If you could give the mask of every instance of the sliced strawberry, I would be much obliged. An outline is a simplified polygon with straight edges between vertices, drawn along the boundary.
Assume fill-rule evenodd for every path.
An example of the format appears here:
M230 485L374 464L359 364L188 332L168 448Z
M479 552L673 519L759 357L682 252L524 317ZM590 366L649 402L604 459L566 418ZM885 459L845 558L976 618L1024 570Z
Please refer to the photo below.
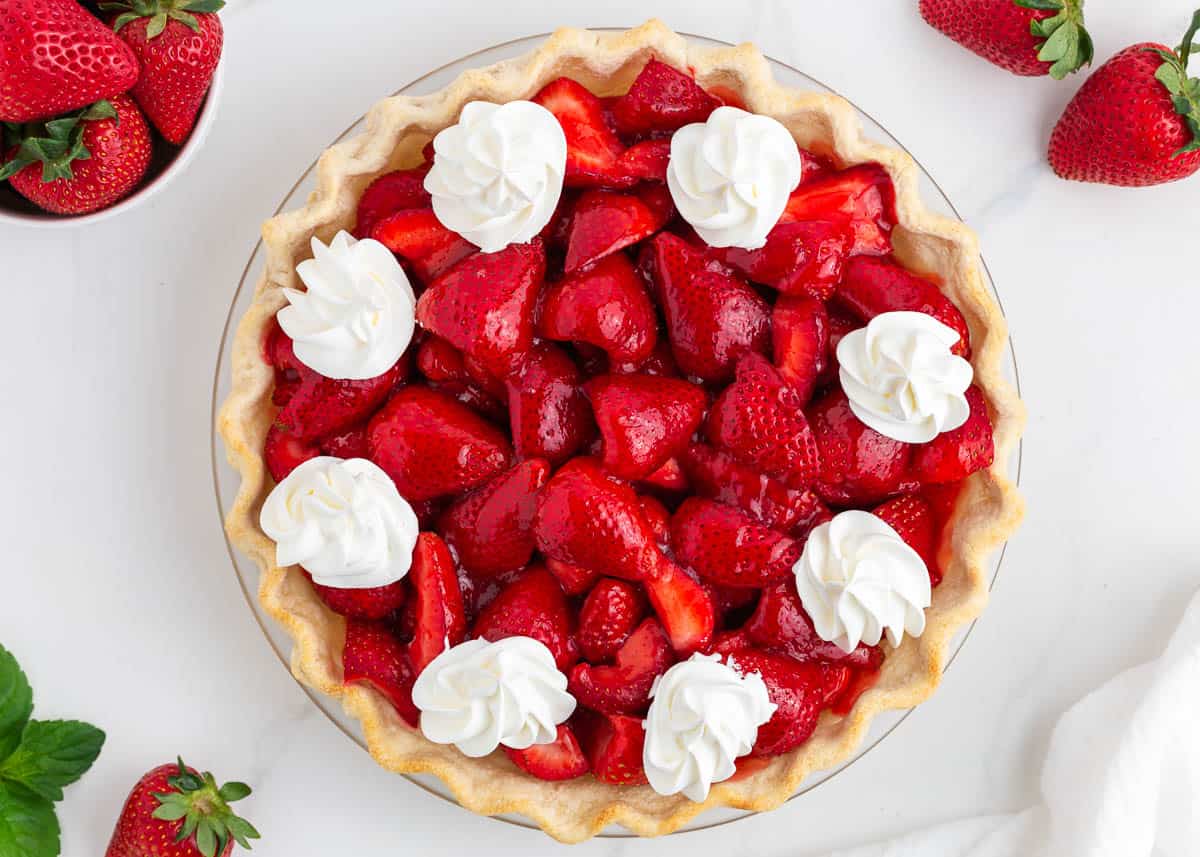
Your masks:
M409 263L413 271L423 283L429 283L461 260L477 252L478 248L456 233L444 227L435 215L431 207L398 211L377 222L370 233L371 237L383 244L401 259Z
M913 311L928 314L959 333L960 339L951 350L968 359L970 355L970 340L967 326L961 312L939 289L936 284L905 269L889 259L870 257L857 257L848 261L844 269L843 281L838 288L834 300L841 307L855 314L865 322L882 313L894 311Z
M716 625L716 610L711 598L705 588L682 569L673 563L664 560L657 575L644 581L644 585L657 615L666 630L675 651L683 658L708 646Z
M718 397L709 414L705 430L709 440L738 459L794 488L805 488L817 474L821 463L814 437L802 410L804 404L796 390L786 383L778 371L763 357L755 352L744 356L738 363L736 380Z
M608 715L582 710L577 715L576 731L590 763L593 775L602 782L618 785L639 785L647 782L642 760L645 738L645 732L641 718L617 714Z
M940 434L928 443L917 446L913 452L912 467L913 476L922 483L945 483L956 482L977 471L988 467L993 463L995 455L993 429L984 397L978 386L970 386L966 392L966 398L970 408L968 419L962 426Z
M267 433L264 444L263 456L268 471L276 483L280 482L298 466L321 453L318 446L300 439L283 430L276 424L272 424Z
M643 141L632 146L623 153L618 160L617 169L622 175L637 181L650 181L665 183L670 153L670 139L656 139Z
M416 727L419 720L419 712L412 700L412 689L416 674L402 645L380 624L351 619L346 622L346 635L342 658L345 684L365 683L373 687L385 696L404 720L411 726Z
M910 547L923 559L932 579L936 573L935 548L935 520L932 508L927 501L917 495L905 494L891 499L873 509L872 513L891 526Z
M421 533L418 537L410 573L414 588L415 618L414 637L409 646L409 657L416 674L420 674L431 661L449 647L456 645L465 639L467 627L463 598L453 558L446 544L434 533Z
M463 353L445 340L437 336L429 335L422 341L417 351L416 360L417 371L430 381L437 382L449 381L466 383L472 380L465 367Z
M878 650L861 643L852 653L847 654L833 643L822 640L817 634L811 620L804 609L797 593L794 579L788 579L764 589L754 613L744 626L744 630L755 645L781 653L800 661L826 661L846 664L858 668L868 667L877 656Z
M353 234L358 238L370 237L376 224L398 211L430 207L431 197L424 187L424 179L430 168L430 164L425 164L417 168L393 171L380 176L370 183L364 191L358 203L356 222Z
M638 502L646 519L655 535L656 540L660 547L666 548L669 544L670 532L670 513L660 500L648 495L638 495Z
M742 673L758 673L766 686L770 701L775 704L776 710L768 722L759 726L752 754L762 756L778 755L793 749L809 739L816 727L819 715L826 702L827 695L825 674L820 665L798 662L785 656L746 649L729 657L731 665Z
M574 211L574 207L579 195L578 191L564 189L554 212L550 219L539 235L545 244L548 252L561 255L565 253Z
M710 249L712 256L755 282L774 288L786 295L805 295L824 300L832 295L841 277L843 265L851 245L850 228L846 220L831 221L805 221L779 224L771 230L763 247L753 250L731 247Z
M300 440L314 442L340 432L365 419L380 406L407 372L408 362L402 358L393 368L375 378L363 380L331 379L305 369L289 400L276 416L275 424L283 431Z
M390 475L401 494L411 502L464 492L480 485L510 466L513 453L504 434L473 411L446 395L420 386L408 386L398 391L372 419L368 427L368 457Z
M838 381L839 365L836 356L837 347L844 336L864 326L862 321L835 306L831 307L827 306L828 320L828 332L825 358L817 379L817 387L821 388L832 384Z
M556 740L548 744L536 744L521 750L504 747L504 751L515 764L528 773L543 780L552 781L559 781L571 779L581 776L590 770L590 766L573 731L567 724L559 724Z
M459 499L446 510L439 522L439 531L448 544L454 549L462 566L473 574L487 577L522 568L528 564L535 547L532 529L537 493L549 477L552 465L544 459L533 458L523 462Z
M578 368L565 351L551 343L541 341L528 354L507 381L507 395L511 433L517 454L520 458L541 457L557 464L567 460L586 444L594 432L590 409L581 387L581 379Z
M366 430L368 425L364 422L344 430L323 440L320 445L321 454L345 459L358 458L367 458L368 452Z
M417 320L426 329L440 336L478 361L490 374L505 378L533 344L533 307L545 273L545 255L540 239L529 243L511 245L495 253L477 253L464 259L437 278L421 296L416 307Z
M595 190L582 194L575 206L564 264L564 271L569 274L623 248L634 244L653 234L665 224L666 220L661 213L647 205L639 196L604 190Z
M736 362L743 355L751 352L766 353L769 347L769 309L765 301L742 280L710 268L703 253L673 234L661 233L645 244L642 256L642 265L654 282L665 317L674 359L684 372L711 382L723 381L732 376Z
M545 562L547 569L555 575L566 594L570 596L581 595L589 590L601 578L601 572L549 558Z
M652 57L639 73L627 93L616 100L612 109L613 117L619 132L634 135L657 131L673 131L687 124L705 121L711 112L721 105L720 101L700 87L691 76Z
M791 575L793 566L800 556L800 546L796 541L757 522L733 507L692 496L680 506L671 520L671 542L677 561L694 572L704 581L726 586L757 588L770 585Z
M844 218L848 219L853 239L850 251L852 255L861 254L879 255L891 252L890 231L896 220L894 209L894 191L890 177L879 164L870 163L856 166L828 175L804 181L794 190L780 219L780 224L801 221L833 221Z
M931 584L936 587L942 581L945 571L937 557L939 548L946 537L946 531L954 517L958 499L962 492L963 482L928 484L921 487L920 496L928 503L934 518L934 533L932 554L934 559L934 564L930 566Z
M705 654L713 654L728 655L747 650L753 647L753 643L744 629L729 630L716 634Z
M626 581L607 578L599 581L587 595L579 612L578 642L584 658L593 663L599 663L612 658L644 616L648 607L645 596L636 585Z
M662 377L679 377L680 373L674 359L670 342L666 337L659 335L655 346L651 354L642 361L623 361L611 360L608 365L608 371L614 374L641 374Z
M579 652L572 628L573 618L564 594L555 577L540 564L530 567L500 592L480 613L472 630L476 637L493 641L515 636L528 636L544 644L554 656L558 669L565 674L578 659Z
M639 487L644 490L655 491L660 494L678 495L688 491L689 485L686 474L678 457L671 457L655 470L638 481Z
M348 618L370 621L384 619L403 606L406 599L407 590L402 580L382 586L362 589L350 589L324 586L310 580L314 590L320 599L333 611Z
M582 706L607 714L644 714L649 704L650 691L654 682L676 659L664 629L656 619L650 617L640 624L628 637L616 653L614 665L598 666L588 663L577 664L570 673L568 689Z
M833 699L830 709L836 715L843 716L849 713L857 701L863 694L877 683L879 678L879 666L882 662L881 656L871 668L850 670L845 685Z
M614 131L606 124L602 102L580 84L568 78L562 77L550 82L531 99L553 113L563 129L567 144L567 157L565 183L568 187L583 187L608 186L622 181L616 164L624 148Z
M861 422L851 411L847 397L841 389L833 389L807 409L808 420L820 452L820 473L812 488L828 504L842 506L862 506L877 503L904 488L911 454L914 447L876 432Z
M657 315L644 284L625 255L618 252L606 257L591 267L567 276L547 288L543 295L538 333L545 338L563 341L585 342L604 350L611 360L638 362L648 359L654 350L657 337Z
M828 351L829 322L825 304L811 297L791 296L784 295L777 300L772 310L772 337L774 362L780 373L797 392L801 400L807 404L825 367Z

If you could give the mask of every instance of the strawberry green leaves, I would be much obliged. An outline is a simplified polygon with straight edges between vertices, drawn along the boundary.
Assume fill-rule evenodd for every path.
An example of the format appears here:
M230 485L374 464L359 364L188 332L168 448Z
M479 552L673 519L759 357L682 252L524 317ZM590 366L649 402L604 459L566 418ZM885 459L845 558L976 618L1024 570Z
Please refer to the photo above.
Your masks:
M214 13L220 11L225 5L224 0L118 0L118 2L100 2L101 11L120 12L113 22L114 31L118 31L131 22L140 18L149 18L146 29L146 39L153 39L162 33L170 20L175 20L196 32L200 32L199 24L195 17L195 13Z
M1052 63L1048 73L1055 79L1059 80L1091 63L1094 55L1094 47L1090 36L1083 25L1082 0L1012 0L1017 6L1040 11L1054 11L1059 14L1044 18L1034 18L1030 23L1030 31L1035 37L1047 39L1040 47L1038 60Z
M62 789L79 779L91 766L99 754L105 737L103 732L88 724L76 721L40 721L30 719L33 711L32 689L12 654L0 645L0 856L5 857L56 857L60 852L60 834L53 803L63 798Z
M99 101L91 106L59 118L25 125L5 124L6 145L16 147L16 152L9 161L0 165L0 180L8 179L30 164L42 162L42 182L49 182L61 179L72 179L74 175L71 164L75 161L89 159L92 155L82 141L85 122L117 118L116 110L109 101Z
M1177 53L1160 50L1155 51L1165 60L1156 72L1155 77L1170 93L1175 111L1185 119L1193 139L1174 153L1173 157L1200 150L1200 78L1187 78L1187 68L1191 53L1200 49L1200 45L1193 43L1193 38L1200 29L1200 10L1196 10Z
M260 834L249 822L235 814L229 805L248 796L251 792L250 786L239 782L230 782L218 787L215 779L211 773L198 774L190 771L180 757L178 764L178 772L166 781L175 790L152 795L160 803L153 813L155 819L171 822L182 820L175 842L182 842L191 838L200 854L209 857L224 853L225 848L231 838L248 851L251 847L248 840L260 838Z

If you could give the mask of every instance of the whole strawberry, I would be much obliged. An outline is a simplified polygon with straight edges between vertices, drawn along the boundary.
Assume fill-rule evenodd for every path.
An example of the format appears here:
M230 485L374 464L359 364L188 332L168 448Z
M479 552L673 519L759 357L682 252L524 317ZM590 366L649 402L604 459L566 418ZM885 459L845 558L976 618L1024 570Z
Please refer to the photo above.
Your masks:
M110 99L130 89L138 78L138 63L132 51L97 19L72 0L5 0L0 5L0 122L23 123L69 113L104 99Z
M137 106L127 96L121 95L72 114L52 120L22 126L6 125L5 161L0 166L0 180L9 179L13 188L43 209L60 214L83 214L110 206L138 186L149 165L152 150L149 129Z
M1148 186L1182 179L1200 170L1200 79L1187 77L1188 60L1195 47L1191 41L1200 27L1200 10L1196 11L1178 52L1155 42L1134 45L1116 54L1091 75L1069 104L1053 130L1047 155L1054 172L1066 179L1124 186Z
M1082 0L920 0L920 13L929 24L968 49L998 66L1019 75L1030 76L1050 75L1058 80L1092 62L1093 43L1083 25Z
M224 857L232 852L235 842L250 850L249 840L260 836L252 825L235 814L229 805L248 796L252 790L241 782L230 782L218 787L213 775L206 772L202 774L188 767L179 759L176 764L162 765L147 773L134 787L123 808L107 850L105 857Z
M169 143L181 145L191 132L221 56L224 30L216 13L224 6L224 0L124 0L102 3L101 8L108 12L119 12L112 24L116 33L133 50L142 68L142 73L131 93L155 127Z

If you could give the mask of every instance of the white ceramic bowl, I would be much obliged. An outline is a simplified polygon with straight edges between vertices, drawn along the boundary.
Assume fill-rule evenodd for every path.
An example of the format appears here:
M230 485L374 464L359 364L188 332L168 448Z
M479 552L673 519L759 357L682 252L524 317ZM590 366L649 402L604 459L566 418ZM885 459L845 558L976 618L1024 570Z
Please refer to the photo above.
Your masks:
M140 206L165 187L185 169L203 143L216 117L223 85L224 67L223 61L217 68L191 134L182 147L157 146L146 176L141 184L129 195L108 208L82 215L57 215L38 209L10 188L4 182L0 182L0 226L11 224L39 228L71 228L99 222Z

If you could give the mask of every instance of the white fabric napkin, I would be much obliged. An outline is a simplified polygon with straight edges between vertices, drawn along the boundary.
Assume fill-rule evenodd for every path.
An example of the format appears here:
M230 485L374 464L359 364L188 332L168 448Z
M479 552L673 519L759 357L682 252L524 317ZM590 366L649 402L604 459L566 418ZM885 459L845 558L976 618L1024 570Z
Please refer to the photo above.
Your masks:
M830 857L1197 857L1200 853L1200 592L1192 600L1166 651L1156 660L1125 671L1068 709L1055 727L1041 774L1042 804L1018 814L982 817L943 825L870 846L838 852Z

